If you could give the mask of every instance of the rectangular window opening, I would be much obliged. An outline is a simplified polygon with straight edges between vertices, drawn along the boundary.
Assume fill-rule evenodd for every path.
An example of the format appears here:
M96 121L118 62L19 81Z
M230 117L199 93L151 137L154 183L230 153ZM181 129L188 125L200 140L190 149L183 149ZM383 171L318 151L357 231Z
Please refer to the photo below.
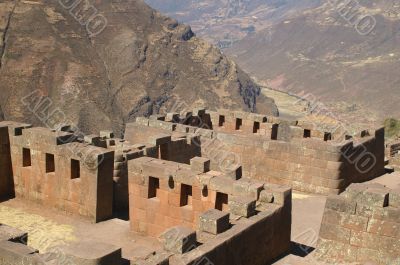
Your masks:
M277 140L278 136L278 130L279 126L278 124L274 124L272 125L271 140Z
M254 122L253 131L253 133L258 133L260 129L260 123L258 122Z
M221 115L219 117L219 127L220 127L224 126L225 122L225 116Z
M157 191L158 191L160 187L159 178L149 177L148 194L148 198L156 198L157 196Z
M80 161L78 160L72 159L71 162L71 179L79 179L80 177Z
M312 130L304 129L304 138L311 138L311 131Z
M242 126L242 119L236 119L236 124L235 128L236 130L240 130Z
M31 150L27 148L23 148L23 167L27 167L31 166Z
M46 162L46 173L55 172L55 159L53 154L50 154L46 153L45 164Z
M224 193L218 192L217 192L216 196L215 209L222 211L228 204L228 195Z
M330 133L325 133L324 136L324 141L328 141L332 140L332 134Z
M181 184L181 193L180 202L180 206L192 205L192 186L187 185L185 184Z

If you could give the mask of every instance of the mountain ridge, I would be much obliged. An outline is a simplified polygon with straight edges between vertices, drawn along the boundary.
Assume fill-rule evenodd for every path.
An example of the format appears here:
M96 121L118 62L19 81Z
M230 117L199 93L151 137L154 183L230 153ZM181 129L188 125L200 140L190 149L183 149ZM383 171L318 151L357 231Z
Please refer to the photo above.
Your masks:
M140 0L135 1L129 0L114 2L109 0L89 1L74 9L65 8L57 2L46 0L35 1L3 1L0 16L0 34L8 40L1 46L4 51L3 66L0 70L0 102L5 118L43 126L46 122L42 119L58 109L61 117L51 117L73 123L84 132L93 133L105 128L112 129L118 134L122 134L125 123L133 120L138 116L169 111L178 103L188 109L199 106L213 108L237 109L262 112L276 116L278 111L272 99L263 96L259 87L240 68L217 49L194 35L190 27L179 23L175 20L164 16L152 9ZM44 116L34 113L20 101L37 89L52 103L44 111ZM81 24L76 19L84 21L87 10L94 10L106 19L107 25L101 33L92 36L86 29L95 25ZM12 3L17 3L8 28L6 22Z

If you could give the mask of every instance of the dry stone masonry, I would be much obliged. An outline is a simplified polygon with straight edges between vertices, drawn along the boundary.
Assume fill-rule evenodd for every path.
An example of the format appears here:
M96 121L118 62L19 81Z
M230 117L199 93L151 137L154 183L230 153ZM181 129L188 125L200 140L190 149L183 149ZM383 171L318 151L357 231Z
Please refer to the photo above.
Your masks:
M0 201L14 198L96 222L100 222L125 215L129 220L131 233L150 239L158 239L161 245L147 254L129 258L132 265L180 265L213 264L217 265L240 264L265 265L288 251L291 247L292 199L292 188L299 191L329 195L316 253L319 259L329 262L347 262L364 261L370 252L378 263L397 262L398 250L400 192L375 185L352 184L370 180L384 173L385 160L384 129L373 132L365 131L356 136L342 135L338 131L318 128L313 124L250 113L197 109L182 114L172 113L137 118L136 122L127 124L124 139L116 138L112 131L102 131L97 135L82 135L66 125L54 130L13 122L0 122ZM121 248L98 242L81 242L58 249L59 253L40 253L26 245L28 234L0 224L0 264L53 264L59 260L59 254L78 264L125 264L121 256Z
M132 142L136 141L156 144L153 139L163 135L164 142L160 146L160 159L186 163L194 156L208 157L211 161L211 169L223 171L231 170L230 166L241 165L244 176L267 182L279 184L290 185L295 190L306 192L324 194L338 194L352 183L367 181L383 174L385 159L384 130L380 129L371 134L367 131L360 132L358 136L341 135L339 131L323 131L316 129L314 125L303 122L282 120L278 118L249 113L226 111L213 112L199 109L180 115L172 112L164 116L156 115L149 118L138 118L135 123L127 124L125 139Z
M399 250L400 246L400 190L391 190L379 184L352 184L343 194L330 196L327 201L319 237L317 249L317 257L323 261L331 263L345 264L353 262L373 262L384 265L389 264L400 264L400 258Z
M1 199L13 198L88 219L94 222L100 222L111 218L121 212L128 211L132 232L159 239L163 246L163 251L155 251L145 258L134 258L131 264L208 264L243 264L247 263L263 265L286 252L290 247L291 221L291 187L268 183L243 176L242 166L238 165L223 172L214 170L210 159L202 156L197 147L198 136L188 137L184 134L171 135L162 133L152 134L144 130L138 133L152 137L142 140L131 141L115 138L112 132L103 131L98 135L79 135L68 126L62 126L57 131L14 122L0 122L1 161L3 172L0 179ZM47 264L58 259L56 253L40 253L26 245L26 241L19 241L20 233L10 236L13 229L0 226L0 255L4 264ZM121 252L120 248L96 242L80 243L60 249L62 256L78 264L121 264ZM250 244L263 246L250 248L243 244L244 240ZM178 162L171 161L174 157Z

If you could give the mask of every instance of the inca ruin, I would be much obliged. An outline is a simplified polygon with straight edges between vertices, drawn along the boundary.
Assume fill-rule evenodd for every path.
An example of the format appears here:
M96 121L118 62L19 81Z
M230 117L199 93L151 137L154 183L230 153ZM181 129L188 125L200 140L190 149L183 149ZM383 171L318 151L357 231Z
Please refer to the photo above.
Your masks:
M400 211L397 204L399 191L391 190L380 184L356 184L374 179L385 174L385 159L384 130L363 131L356 138L329 131L322 131L305 123L284 120L252 113L196 109L189 112L136 118L136 122L127 124L124 139L114 137L112 131L102 131L97 135L79 135L68 124L52 130L15 122L1 122L2 160L1 197L38 205L46 209L99 224L125 214L129 227L126 237L138 235L158 242L156 248L147 250L147 255L127 258L120 251L125 247L101 242L80 241L57 249L73 260L95 264L163 264L269 264L292 249L292 191L328 196L318 243L315 252L319 260L330 262L369 261L363 257L370 249L378 253L374 261L384 265L396 260L397 248L374 248L374 240L386 240L388 245L398 241ZM26 260L32 264L46 264L51 261L58 262L60 253L40 253L26 245L29 233L4 225L0 227L4 237L0 252L5 264L13 264L12 259ZM91 252L78 251L84 248Z
M400 74L400 2L392 0L369 1L277 0L0 0L0 265L400 265Z

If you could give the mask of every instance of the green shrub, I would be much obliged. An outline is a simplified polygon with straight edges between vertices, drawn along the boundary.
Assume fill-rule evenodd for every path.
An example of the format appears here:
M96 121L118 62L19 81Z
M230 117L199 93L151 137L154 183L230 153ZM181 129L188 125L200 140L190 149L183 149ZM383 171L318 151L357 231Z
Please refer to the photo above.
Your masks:
M400 121L396 119L392 118L387 118L384 123L386 135L387 138L391 138L395 137L400 136Z

